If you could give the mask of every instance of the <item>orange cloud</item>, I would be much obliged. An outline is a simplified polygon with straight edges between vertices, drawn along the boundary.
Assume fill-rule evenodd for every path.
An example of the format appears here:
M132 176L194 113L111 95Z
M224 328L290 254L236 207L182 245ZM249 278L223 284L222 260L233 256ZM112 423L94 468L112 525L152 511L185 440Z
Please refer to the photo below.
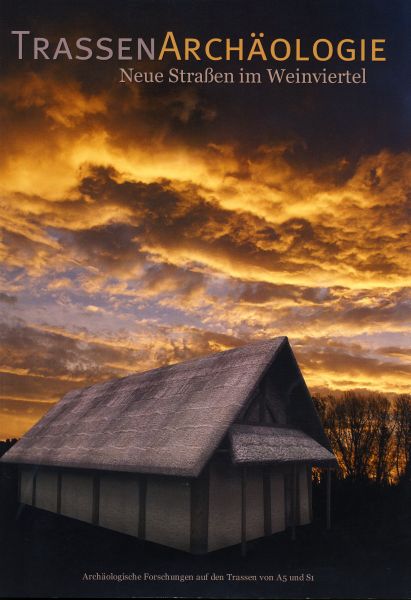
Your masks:
M214 123L219 110L193 91L167 90L158 98L138 88L94 90L53 68L38 76L4 78L0 85L2 116L7 117L0 161L3 233L0 250L5 269L0 296L6 345L1 361L5 385L1 417L9 416L10 430L19 435L53 402L70 388L226 348L254 339L286 334L295 342L308 385L343 389L363 387L388 393L407 391L409 375L407 342L411 312L408 282L410 154L381 150L354 161L345 156L331 165L303 168L295 158L296 137L255 145L236 138L202 140L195 135L198 123Z

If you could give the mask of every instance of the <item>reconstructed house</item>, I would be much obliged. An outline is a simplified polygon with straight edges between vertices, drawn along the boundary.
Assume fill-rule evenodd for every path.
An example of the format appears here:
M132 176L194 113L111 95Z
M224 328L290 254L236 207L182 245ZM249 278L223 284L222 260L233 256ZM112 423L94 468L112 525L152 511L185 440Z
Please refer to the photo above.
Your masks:
M189 552L204 553L235 544L258 538L309 523L312 519L311 466L329 469L336 468L336 461L286 336L280 337L69 392L18 442L1 459L20 466L19 498L22 503Z

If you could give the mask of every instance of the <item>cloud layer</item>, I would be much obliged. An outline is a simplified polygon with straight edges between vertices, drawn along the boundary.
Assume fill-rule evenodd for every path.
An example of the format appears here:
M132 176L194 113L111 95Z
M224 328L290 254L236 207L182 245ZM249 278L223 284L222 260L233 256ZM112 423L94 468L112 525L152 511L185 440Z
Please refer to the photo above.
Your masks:
M0 297L3 352L0 358L2 374L1 435L21 435L61 395L72 388L245 343L253 339L288 334L310 387L331 389L366 388L387 393L409 392L409 339L411 321L409 240L411 155L397 137L398 144L388 142L368 148L348 144L327 133L276 125L271 114L257 119L258 101L250 96L250 122L243 121L227 95L191 86L155 88L109 84L63 64L11 70L0 81L0 115L4 121L0 167L2 225L1 258L4 264ZM326 134L331 136L329 154L319 151L315 161L311 148L320 148ZM302 109L321 124L321 114L311 109L308 91ZM293 110L299 112L293 102L284 118L288 122ZM265 136L264 122L271 132Z

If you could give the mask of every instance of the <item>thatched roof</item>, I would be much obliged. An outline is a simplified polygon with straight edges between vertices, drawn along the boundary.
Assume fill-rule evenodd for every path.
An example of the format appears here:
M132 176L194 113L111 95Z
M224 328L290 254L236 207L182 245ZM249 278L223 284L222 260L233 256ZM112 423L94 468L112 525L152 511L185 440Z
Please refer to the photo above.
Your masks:
M309 463L314 466L323 467L337 467L337 462L333 454L304 432L286 427L259 426L243 425L238 424L230 428L230 437L233 462L237 464L263 464L305 463Z
M182 363L164 367L70 392L59 402L3 457L5 461L55 466L91 468L194 476L198 475L208 458L217 446L252 392L286 338L282 337L253 344Z
M149 371L70 392L59 402L17 443L1 459L7 462L52 466L191 476L197 476L229 430L249 404L268 369L273 370L273 377L303 380L286 337L280 337L193 360ZM326 447L328 442L307 391L303 388L301 399L288 401L286 392L283 399L290 424L304 431Z

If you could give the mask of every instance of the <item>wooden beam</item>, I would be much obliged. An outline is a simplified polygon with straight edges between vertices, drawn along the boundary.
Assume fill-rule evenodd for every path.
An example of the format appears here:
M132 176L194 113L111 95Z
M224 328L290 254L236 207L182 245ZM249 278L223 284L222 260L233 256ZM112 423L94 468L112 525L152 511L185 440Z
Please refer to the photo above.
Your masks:
M243 465L241 473L241 553L242 557L245 557L247 552L247 524L246 513L247 507L246 503L247 481L247 467Z
M36 506L37 479L37 468L35 468L33 472L32 489L32 506Z
M138 537L145 540L146 534L146 509L147 487L147 475L140 475L139 480L139 516L138 533Z
M284 473L284 483L285 505L285 524L286 528L290 528L292 524L292 478L293 480L292 472L289 468Z
M292 530L292 540L295 541L296 537L297 513L297 466L295 463L292 468L292 527L291 532Z
M265 422L265 389L260 389L259 400L259 424L264 424Z
M96 473L93 477L92 503L92 524L97 525L99 524L99 520L100 498L100 477Z
M309 508L309 517L311 523L313 520L313 513L312 492L312 469L311 465L306 465L307 475L308 496Z
M205 554L208 550L208 532L209 510L209 469L208 465L199 476L190 482L191 493L190 510L190 519L191 523L190 532L190 552L194 554Z
M327 530L331 530L331 469L327 469L327 474L326 495L326 526Z
M238 422L245 423L248 421L249 412L253 406L256 399L260 391L259 385L257 385L257 386L252 392L247 403L240 412L237 418Z
M57 514L61 514L61 508L62 488L62 475L61 471L58 471L57 474L57 506L56 510Z
M270 536L272 533L271 506L272 499L271 496L271 470L269 466L263 466L263 496L264 518L264 532L265 536Z
M21 489L22 469L18 467L17 489L17 499L18 503L21 503ZM4 470L4 465L3 468Z

